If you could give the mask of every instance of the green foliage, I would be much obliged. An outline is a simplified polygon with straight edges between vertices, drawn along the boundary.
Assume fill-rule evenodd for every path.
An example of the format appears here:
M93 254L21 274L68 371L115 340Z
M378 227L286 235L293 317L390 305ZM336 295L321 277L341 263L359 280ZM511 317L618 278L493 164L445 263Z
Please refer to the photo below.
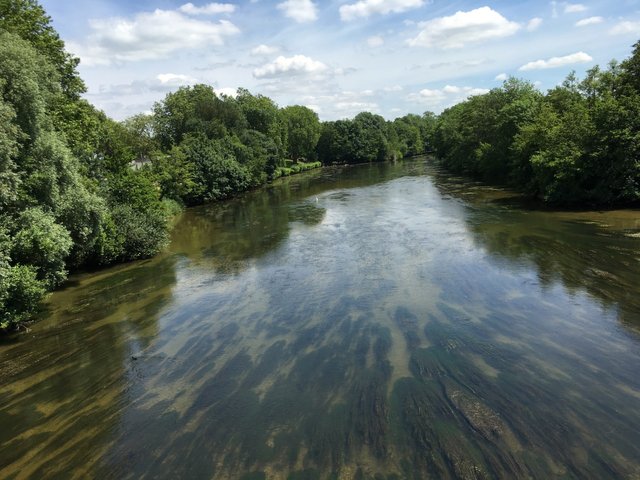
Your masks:
M46 291L42 281L38 281L35 267L24 265L11 265L10 251L12 244L4 228L0 227L0 330L6 330L14 328L29 318L36 310Z
M502 87L481 96L473 97L443 112L438 119L434 135L434 143L439 157L444 165L455 171L479 177L486 181L510 184L547 203L578 206L595 205L610 205L640 201L640 97L635 70L640 52L636 43L633 56L621 64L611 63L608 70L602 71L597 67L589 71L582 82L571 73L564 83L543 95L526 82L509 78Z
M287 107L281 110L281 114L287 133L287 154L289 158L296 160L302 158L307 159L311 159L315 158L315 148L320 137L321 127L317 114L312 110L303 106L296 105Z
M27 265L8 266L0 264L0 330L7 330L12 329L29 320L32 315L37 311L40 301L44 298L46 291L44 284L38 280L35 268Z
M137 209L128 204L116 204L112 210L112 215L115 226L112 249L115 253L115 260L122 261L130 261L150 257L160 252L168 243L167 220L165 212L163 208L144 210Z
M193 190L193 194L188 203L199 203L206 201L218 200L231 197L233 194L247 190L251 185L251 179L247 170L234 159L232 147L229 143L218 140L210 140L201 135L191 135L182 143L181 148L188 162L194 166L195 172L195 186Z
M21 213L17 223L17 230L13 237L13 243L10 255L15 262L22 264L28 264L34 268L37 273L37 278L43 281L48 288L54 288L66 279L67 274L65 261L72 247L72 239L67 230L61 225L57 223L52 215L44 211L39 207L27 209Z
M65 51L64 44L51 24L51 20L42 7L34 0L1 0L0 5L0 29L16 34L35 48L55 68L60 79L60 84L65 95L70 99L77 99L86 89L77 72L77 67L79 60Z
M157 139L162 148L166 150L181 143L185 136L190 133L199 133L210 139L220 139L232 133L241 131L246 127L246 121L241 108L237 101L229 97L218 98L211 86L199 84L191 87L182 87L175 92L168 94L162 102L155 103L154 112L154 127Z
M5 212L9 206L17 201L17 192L19 184L19 178L16 172L16 160L19 150L18 145L19 129L15 123L16 115L14 109L0 98L0 213Z
M10 105L15 113L15 123L22 133L18 138L23 141L35 137L46 120L46 109L60 89L57 75L53 67L44 60L31 45L14 34L0 31L0 95L5 103Z
M381 116L363 111L352 120L341 120L323 123L317 146L317 152L320 159L323 163L357 163L393 160L404 157L418 155L426 153L436 122L435 116L429 112L421 116L410 114L387 123Z
M167 241L167 213L175 211L175 204L160 201L159 187L154 178L132 174L129 164L134 159L155 153L158 147L147 118L137 118L123 125L109 119L85 101L78 98L84 87L75 70L78 61L66 53L63 44L38 3L31 0L3 0L0 6L0 329L12 328L30 317L47 289L55 288L65 280L69 269L102 264L154 255Z
M288 167L278 167L273 174L273 178L277 178L285 176L288 176L321 167L322 166L321 162L318 161L314 162L299 162Z
M168 153L155 155L151 161L151 168L156 182L159 186L163 197L177 201L182 202L189 198L192 198L196 183L194 176L194 164L188 161L186 156L182 149L178 147L173 147Z

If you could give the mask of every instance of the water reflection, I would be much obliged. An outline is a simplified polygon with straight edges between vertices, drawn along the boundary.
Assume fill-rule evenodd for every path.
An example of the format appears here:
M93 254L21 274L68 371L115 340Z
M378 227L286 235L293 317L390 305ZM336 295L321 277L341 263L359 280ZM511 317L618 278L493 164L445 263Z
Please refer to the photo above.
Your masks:
M57 475L102 478L362 478L632 478L640 472L640 395L638 335L639 264L633 222L611 227L588 223L601 214L536 212L515 207L504 192L445 177L425 161L329 170L291 178L232 202L189 210L176 228L171 248L163 257L87 277L52 297L50 317L34 327L32 334L1 348L0 439L0 473L3 478L38 478Z
M436 185L441 194L464 199L467 203L465 220L478 247L484 249L497 259L507 260L509 265L523 265L536 268L539 285L549 289L559 282L570 292L576 293L585 290L605 306L618 310L619 320L633 329L640 329L640 297L637 293L640 282L640 259L638 255L640 224L640 209L605 212L589 212L545 211L534 208L523 208L524 202L512 194L453 179L434 169L433 176Z
M91 473L101 454L110 443L112 431L118 428L122 406L128 402L127 394L136 373L129 361L132 349L147 348L158 333L158 321L163 309L171 301L171 289L176 280L172 258L167 258L151 263L142 263L84 279L77 287L58 292L49 312L49 318L43 320L29 333L13 339L0 350L0 426L0 469L2 478L46 478L62 472L74 472L77 477Z

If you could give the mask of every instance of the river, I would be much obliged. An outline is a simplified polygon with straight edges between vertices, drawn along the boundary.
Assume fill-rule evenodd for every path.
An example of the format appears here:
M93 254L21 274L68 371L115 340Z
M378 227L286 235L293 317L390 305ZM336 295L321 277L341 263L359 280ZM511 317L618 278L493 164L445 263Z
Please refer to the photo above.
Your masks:
M425 159L401 163L325 169L292 177L228 202L188 209L177 222L169 250L155 258L73 278L50 298L42 319L27 332L0 342L0 478L345 479L551 478L640 479L640 211L560 212L524 206L514 194L447 175Z

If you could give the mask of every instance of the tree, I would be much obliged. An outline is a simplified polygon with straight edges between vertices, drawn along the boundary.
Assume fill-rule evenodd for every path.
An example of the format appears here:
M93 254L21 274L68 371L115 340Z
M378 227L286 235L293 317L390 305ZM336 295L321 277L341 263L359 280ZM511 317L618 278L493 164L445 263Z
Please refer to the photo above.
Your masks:
M57 72L63 92L69 99L78 99L80 95L85 92L86 88L77 71L79 59L68 53L63 42L51 24L51 19L36 0L1 0L0 5L0 29L15 34L33 46L37 52L44 56Z
M72 247L72 241L68 231L61 225L57 223L52 215L39 208L35 207L23 211L18 220L18 229L14 236L11 252L11 259L20 264L28 264L34 267L37 274L37 278L43 281L48 288L56 287L65 279L67 274L65 261Z
M296 105L284 108L280 111L287 133L287 155L292 159L296 160L300 158L311 159L315 157L315 151L321 132L321 128L318 116L313 110L303 106Z

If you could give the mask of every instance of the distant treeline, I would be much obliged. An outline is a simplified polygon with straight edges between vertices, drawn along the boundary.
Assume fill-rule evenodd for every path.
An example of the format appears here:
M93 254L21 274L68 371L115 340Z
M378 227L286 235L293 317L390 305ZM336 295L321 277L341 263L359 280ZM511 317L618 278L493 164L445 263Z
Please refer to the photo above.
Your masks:
M315 112L303 106L278 107L271 99L240 88L237 97L218 96L209 85L183 87L156 104L151 115L139 115L120 123L112 120L81 98L86 88L77 71L78 59L67 53L49 18L36 0L7 0L0 3L0 330L12 329L33 315L45 293L63 283L70 270L95 267L152 256L162 249L168 240L169 220L184 206L227 198L257 186L273 178L324 164L376 161L423 153L436 117L408 115L391 123L376 115L364 113L351 120L321 123Z
M581 82L571 73L561 85L543 94L527 82L511 78L499 87L484 95L473 97L446 110L439 116L433 142L439 159L448 169L473 176L488 182L508 184L550 204L580 207L627 204L640 201L640 42L635 44L632 56L621 63L611 62L605 71L596 66L589 71Z

